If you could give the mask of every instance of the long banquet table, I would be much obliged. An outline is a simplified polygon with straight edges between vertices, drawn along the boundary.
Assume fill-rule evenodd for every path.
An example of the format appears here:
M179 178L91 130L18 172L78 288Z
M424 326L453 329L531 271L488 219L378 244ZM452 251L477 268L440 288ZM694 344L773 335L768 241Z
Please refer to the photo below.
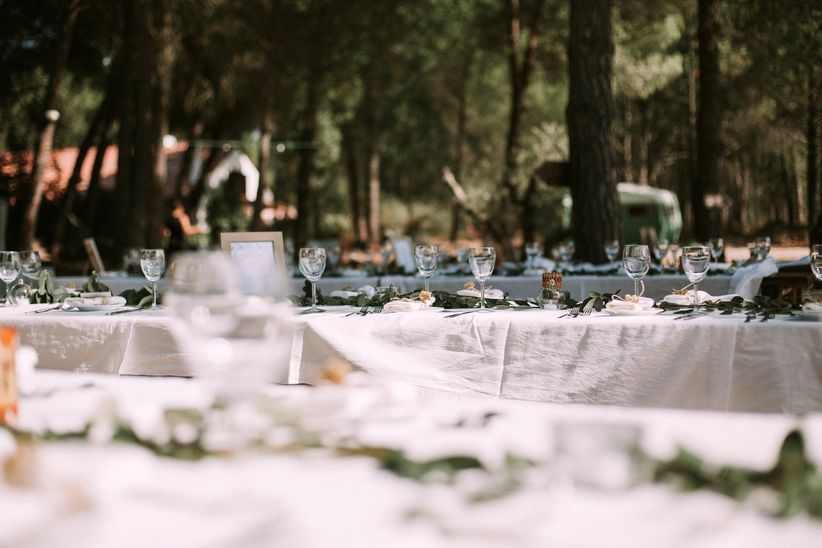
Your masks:
M321 314L295 315L290 367L291 382L314 382L318 370L330 360L341 359L377 378L403 383L434 396L606 404L628 406L763 412L822 412L822 360L820 354L822 324L785 319L746 323L739 314L729 317L711 315L689 320L676 320L671 316L613 317L603 313L572 319L559 317L562 312L537 310L472 313L453 318L442 312L345 316L355 309L342 307ZM165 311L143 311L112 316L95 313L53 311L40 314L30 313L44 305L0 309L0 324L15 325L23 342L38 349L41 368L113 373L123 375L188 375L184 357L173 337L171 320Z
M804 431L809 459L822 466L822 416L795 417L548 405L536 406L511 402L420 402L388 395L376 388L306 389L302 387L279 387L271 395L302 402L303 414L325 419L324 428L331 437L348 433L372 445L395 448L419 460L475 454L492 474L511 453L543 464L510 494L473 500L472 494L483 487L486 474L472 470L460 473L452 484L440 481L419 482L395 476L367 457L344 457L322 448L307 452L257 450L192 462L159 457L135 445L109 442L95 433L95 441L49 441L22 448L27 457L26 486L0 480L0 546L81 546L85 548L165 546L186 547L278 546L531 547L557 546L722 547L822 546L822 523L801 515L788 519L771 519L758 504L743 504L706 490L688 494L663 484L640 483L606 487L588 484L586 477L613 463L621 476L624 462L595 452L603 440L568 453L558 444L559 427L584 434L592 422L612 428L640 428L641 448L655 459L669 459L682 447L712 466L729 465L765 472L774 466L782 438L797 426ZM201 408L208 399L201 384L181 379L136 378L39 372L29 381L21 403L19 424L23 429L71 431L107 408L143 426L145 437L167 407ZM16 452L14 440L0 428L0 463ZM568 455L583 456L588 467L562 468ZM359 409L350 419L341 421L341 409ZM492 417L487 424L475 423L478 417Z
M407 293L423 287L423 280L418 276L397 275L375 276L357 276L323 277L317 286L326 295L335 290L358 288L369 285L373 287L394 285L402 293ZM585 275L573 274L564 278L564 289L570 292L573 298L582 299L593 291L602 293L620 290L622 294L633 293L633 282L624 275ZM541 275L523 275L519 276L493 276L488 285L505 291L511 298L522 299L536 296L541 284ZM658 274L647 276L644 280L647 296L659 300L676 289L689 285L684 275ZM144 278L104 275L99 280L109 286L114 294L118 294L128 289L138 288L148 284ZM453 293L463 288L465 283L474 279L467 274L463 276L447 275L437 275L431 281L431 288ZM701 289L713 295L722 295L729 292L731 276L718 274L707 277L700 285ZM301 294L305 283L303 278L291 278L288 283L288 291L290 295ZM57 277L55 281L59 285L81 286L88 278L78 277ZM165 288L166 280L161 279L160 290Z

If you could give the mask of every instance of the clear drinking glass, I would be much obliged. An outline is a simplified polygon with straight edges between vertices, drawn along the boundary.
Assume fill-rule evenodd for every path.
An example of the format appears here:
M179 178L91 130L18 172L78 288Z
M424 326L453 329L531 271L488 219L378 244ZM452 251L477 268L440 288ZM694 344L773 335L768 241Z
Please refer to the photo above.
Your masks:
M561 260L561 269L567 271L569 267L575 251L575 247L574 242L569 240L561 243L557 248L560 260Z
M474 276L480 282L480 309L485 311L485 282L492 274L494 269L496 256L495 248L491 247L483 247L469 249L468 256L469 265Z
M439 250L437 245L417 245L415 249L415 258L417 267L420 274L424 281L424 290L429 292L429 281L437 269L438 263Z
M610 240L605 243L604 250L606 256L609 263L614 263L618 255L620 247L619 240Z
M151 308L156 310L157 306L157 282L161 277L165 269L165 257L164 250L160 249L142 249L140 252L140 263L143 274L152 284L153 302Z
M714 238L709 241L710 254L714 261L718 263L718 259L721 255L724 249L724 238Z
M644 292L644 284L641 280L649 271L651 262L649 246L645 245L628 244L624 247L623 254L623 267L626 273L634 282L634 295L642 295ZM642 284L642 291L640 291L640 284Z
M304 277L312 284L312 306L304 312L307 313L316 313L326 311L317 306L317 293L316 284L322 276L326 266L326 250L323 248L301 248L299 252L299 268Z
M526 256L526 269L533 269L535 266L535 262L540 253L541 247L539 242L527 242L524 248Z
M811 269L816 279L822 281L822 244L816 244L812 246L811 261L810 263Z
M655 244L653 250L654 257L659 264L662 264L662 262L667 256L669 252L670 248L670 242L666 239L659 239Z
M220 396L228 396L266 382L287 382L291 329L287 320L291 313L290 306L284 302L286 280L274 265L262 261L258 268L247 268L220 252L186 252L175 255L168 272L169 286L164 302L172 317L175 334L185 350L193 375L213 381Z
M768 256L770 251L771 245L771 237L762 237L757 240L757 247L758 257L760 261L764 261Z
M6 295L5 306L10 306L9 293L9 284L15 280L19 275L21 271L21 267L20 254L15 251L0 251L0 278L4 282Z
M681 261L683 269L689 281L693 284L694 302L695 307L699 305L699 300L698 283L703 280L707 273L711 255L709 248L706 246L689 246L682 249Z
M42 266L41 260L38 252L34 250L30 250L26 251L21 251L20 254L21 267L22 271L26 276L34 278L38 276Z

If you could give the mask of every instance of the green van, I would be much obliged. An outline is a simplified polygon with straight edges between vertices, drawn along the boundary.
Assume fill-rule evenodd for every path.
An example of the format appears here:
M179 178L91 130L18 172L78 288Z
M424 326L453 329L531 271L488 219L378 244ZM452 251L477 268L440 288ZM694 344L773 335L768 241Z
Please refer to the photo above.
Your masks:
M617 185L623 226L622 242L627 243L644 243L643 232L653 229L657 239L663 239L673 242L677 242L682 230L682 219L680 206L676 194L670 191L639 184L623 182ZM570 229L572 199L567 193L563 200L563 228Z

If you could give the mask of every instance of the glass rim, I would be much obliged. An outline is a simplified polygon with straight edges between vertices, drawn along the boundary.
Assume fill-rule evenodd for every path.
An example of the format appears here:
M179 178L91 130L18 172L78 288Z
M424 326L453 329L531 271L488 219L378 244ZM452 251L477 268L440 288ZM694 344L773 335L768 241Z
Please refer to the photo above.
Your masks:
M485 253L491 252L495 253L496 251L495 247L489 247L491 246L487 247L478 247L468 248L468 252L470 253L474 253L478 252Z

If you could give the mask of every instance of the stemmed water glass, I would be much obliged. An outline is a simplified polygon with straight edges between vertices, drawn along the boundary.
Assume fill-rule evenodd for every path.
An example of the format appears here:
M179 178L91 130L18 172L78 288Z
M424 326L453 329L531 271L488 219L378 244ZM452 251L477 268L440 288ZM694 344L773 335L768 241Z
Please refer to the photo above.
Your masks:
M494 270L496 255L495 248L491 247L484 247L469 249L468 256L469 265L474 276L480 282L480 310L486 310L485 303L485 282L490 277Z
M618 255L620 249L619 240L610 240L605 243L604 248L604 252L609 263L614 263Z
M644 292L644 284L641 280L649 271L651 262L649 246L645 245L629 244L624 247L623 254L623 267L626 273L634 282L634 295L640 296ZM640 293L640 284L642 284L642 290Z
M757 251L758 257L760 261L764 261L768 256L770 251L771 245L771 237L762 237L757 239Z
M20 254L15 251L0 251L0 278L4 282L6 295L5 306L9 306L9 284L17 278L21 271L21 267Z
M536 259L540 252L540 246L539 242L527 242L524 248L526 256L526 269L530 270L534 268Z
M438 260L439 250L437 245L417 245L415 249L415 258L417 267L420 274L424 281L424 290L429 292L429 281L437 269L438 265Z
M165 269L165 257L164 250L160 249L142 249L140 252L140 265L143 273L147 280L152 283L152 309L158 308L157 301L157 282L161 277Z
M811 269L813 273L817 280L822 281L822 244L816 244L812 246L811 260L810 263Z
M34 278L38 276L42 266L41 260L38 252L34 250L20 252L20 259L22 272L27 276Z
M709 241L710 254L714 261L718 263L718 258L722 255L724 248L724 238L714 238Z
M312 284L312 306L303 313L316 313L326 311L317 306L317 283L322 276L326 265L326 250L323 248L301 248L299 252L299 268L304 277Z
M575 250L575 246L573 241L569 240L559 244L558 248L558 252L561 262L561 266L562 270L566 271L569 269L571 258L572 260Z
M709 248L705 246L689 246L682 249L681 261L683 270L689 281L693 284L694 302L694 307L699 306L699 300L698 283L703 280L707 273L711 255Z

